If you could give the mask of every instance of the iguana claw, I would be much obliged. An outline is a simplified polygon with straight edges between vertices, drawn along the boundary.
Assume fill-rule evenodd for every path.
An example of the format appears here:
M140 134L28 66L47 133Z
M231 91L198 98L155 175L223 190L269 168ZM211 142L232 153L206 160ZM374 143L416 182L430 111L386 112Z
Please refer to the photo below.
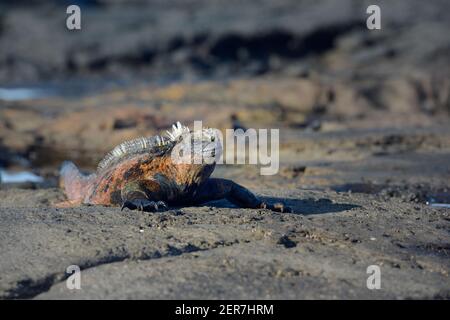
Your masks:
M166 203L162 201L157 201L157 202L146 199L135 199L131 200L128 200L124 201L121 207L121 212L125 208L127 208L131 210L136 210L144 212L150 212L165 211L169 208L168 207Z
M260 207L264 209L269 209L276 212L285 213L293 213L292 208L285 206L283 203L279 202L273 204L268 204L264 202L263 202Z

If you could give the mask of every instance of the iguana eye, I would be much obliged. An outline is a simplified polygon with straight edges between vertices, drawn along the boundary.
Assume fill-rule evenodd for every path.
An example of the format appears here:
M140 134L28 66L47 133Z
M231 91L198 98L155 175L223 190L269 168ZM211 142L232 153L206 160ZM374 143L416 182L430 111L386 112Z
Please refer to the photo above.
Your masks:
M215 141L215 137L213 135L211 138L211 142L214 142Z

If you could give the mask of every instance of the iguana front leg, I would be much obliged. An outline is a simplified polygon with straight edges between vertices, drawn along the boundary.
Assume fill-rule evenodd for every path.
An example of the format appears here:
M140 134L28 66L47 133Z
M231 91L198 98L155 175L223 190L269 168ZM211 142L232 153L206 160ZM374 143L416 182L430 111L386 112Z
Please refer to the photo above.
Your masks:
M158 182L151 180L141 180L137 181L133 181L128 183L123 187L121 191L122 204L121 211L125 208L132 210L136 210L149 212L164 211L168 209L167 204L163 201L159 199L158 192L160 188Z
M199 204L215 200L226 199L232 203L242 208L265 208L279 212L289 212L293 211L289 207L285 207L282 203L269 204L262 201L258 198L250 191L244 187L230 180L222 179L210 178L204 185L200 187L194 197L194 203Z

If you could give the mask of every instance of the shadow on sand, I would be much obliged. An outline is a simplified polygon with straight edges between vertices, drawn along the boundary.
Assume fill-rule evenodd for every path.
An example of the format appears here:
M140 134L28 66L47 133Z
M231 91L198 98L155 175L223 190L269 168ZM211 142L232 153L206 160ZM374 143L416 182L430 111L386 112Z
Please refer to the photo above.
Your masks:
M354 208L359 208L359 205L344 203L335 203L330 200L325 198L317 199L310 198L304 199L283 198L273 197L261 197L262 200L271 203L281 202L292 209L292 213L305 215L316 214L334 213L339 212L350 210ZM208 205L220 208L235 208L237 207L225 200L218 201L214 201L207 204Z

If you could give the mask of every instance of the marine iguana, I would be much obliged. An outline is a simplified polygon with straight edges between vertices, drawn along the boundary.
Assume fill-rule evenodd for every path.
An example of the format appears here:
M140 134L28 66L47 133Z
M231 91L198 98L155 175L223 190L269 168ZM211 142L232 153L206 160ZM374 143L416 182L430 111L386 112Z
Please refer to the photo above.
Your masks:
M169 205L174 206L198 205L213 200L226 199L237 206L245 208L266 208L281 212L291 210L280 203L268 204L262 201L246 188L230 180L225 179L209 178L215 167L215 160L222 150L221 141L215 129L204 129L199 132L190 132L189 128L177 122L165 136L144 137L124 142L110 151L98 165L97 171L90 175L83 175L73 163L67 160L63 163L60 173L60 185L65 191L68 201L59 204L60 208L81 204L87 204L111 206L121 206L121 211L125 208L149 212L167 210ZM186 146L192 148L193 152L186 152L183 156L183 151ZM186 156L190 156L189 161L184 161ZM172 156L176 151L178 158Z

